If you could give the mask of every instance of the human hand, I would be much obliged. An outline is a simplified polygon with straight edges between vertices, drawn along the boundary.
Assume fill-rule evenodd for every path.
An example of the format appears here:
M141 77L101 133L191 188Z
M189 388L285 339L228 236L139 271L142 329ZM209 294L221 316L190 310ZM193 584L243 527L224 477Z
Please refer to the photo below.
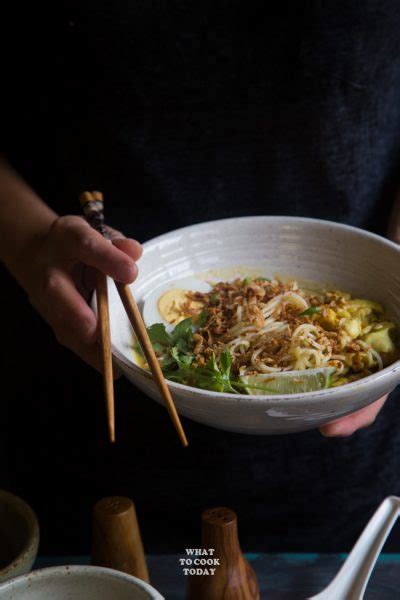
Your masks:
M383 406L388 396L386 395L366 407L351 414L320 427L321 434L327 437L346 437L351 435L357 430L368 427L375 421L376 417Z
M127 239L120 233L110 229L112 243L103 238L100 233L91 228L83 218L75 216L64 216L56 219L47 232L21 259L18 279L26 291L32 304L50 326L59 342L74 352L90 365L101 371L101 362L100 351L97 341L97 317L88 304L94 285L93 268L99 270L120 282L128 284L136 278L138 270L135 262L140 258L142 251L140 244L132 239Z

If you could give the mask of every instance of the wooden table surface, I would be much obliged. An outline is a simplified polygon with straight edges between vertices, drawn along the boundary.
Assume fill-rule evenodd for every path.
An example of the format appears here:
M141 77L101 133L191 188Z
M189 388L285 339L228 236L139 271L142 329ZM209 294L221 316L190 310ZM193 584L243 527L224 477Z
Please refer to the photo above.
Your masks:
M257 574L261 592L261 600L303 600L323 589L338 571L346 556L342 554L246 554ZM152 585L168 600L185 600L186 579L179 562L181 555L149 555L147 559ZM400 597L400 554L382 554L370 580L364 600L395 600ZM36 562L34 568L41 568L50 566L70 564L89 564L89 557L75 556L62 556L57 557L39 557Z

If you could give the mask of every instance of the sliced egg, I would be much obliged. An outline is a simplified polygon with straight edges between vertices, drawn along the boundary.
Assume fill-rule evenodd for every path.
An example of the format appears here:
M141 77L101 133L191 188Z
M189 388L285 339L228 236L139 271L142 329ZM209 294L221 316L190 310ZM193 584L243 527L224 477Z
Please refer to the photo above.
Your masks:
M194 277L189 277L169 282L160 286L144 298L143 311L143 318L146 325L148 327L155 323L164 323L169 330L191 314L185 311L184 305L189 301L190 308L200 312L202 306L200 302L195 301L188 299L186 295L188 291L193 291L206 292L210 291L211 287L208 283Z

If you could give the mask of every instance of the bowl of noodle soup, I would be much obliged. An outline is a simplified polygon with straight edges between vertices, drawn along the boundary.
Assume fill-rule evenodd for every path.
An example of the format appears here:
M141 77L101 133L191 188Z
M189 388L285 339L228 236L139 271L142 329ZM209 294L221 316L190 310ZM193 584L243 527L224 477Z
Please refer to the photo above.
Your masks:
M363 230L333 222L305 218L260 216L211 221L176 230L146 242L139 264L139 276L131 287L148 329L179 413L198 422L221 429L250 434L274 434L296 432L314 428L362 408L395 388L400 381L400 365L398 349L398 325L400 321L400 247L384 238ZM114 284L109 281L109 298L114 360L125 376L155 401L162 401L137 345Z

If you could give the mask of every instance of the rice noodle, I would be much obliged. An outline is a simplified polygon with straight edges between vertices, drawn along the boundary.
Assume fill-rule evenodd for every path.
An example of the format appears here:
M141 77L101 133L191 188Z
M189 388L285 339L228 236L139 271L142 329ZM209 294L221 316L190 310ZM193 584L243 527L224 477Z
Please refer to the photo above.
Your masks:
M336 376L358 378L373 370L384 368L384 361L379 352L359 336L380 326L375 317L371 322L360 322L355 338L351 336L351 322L342 314L349 314L346 303L351 300L350 295L334 290L317 294L300 289L296 282L283 283L277 280L270 281L258 279L246 283L242 278L230 282L220 282L214 285L212 291L207 293L191 292L193 298L203 303L210 316L209 321L200 331L205 341L203 352L196 360L205 362L210 353L218 354L225 349L229 350L233 358L233 368L237 374L267 373L335 366Z
M378 369L381 370L383 369L383 363L382 359L380 355L377 351L372 348L371 348L369 352L375 359L378 365Z

